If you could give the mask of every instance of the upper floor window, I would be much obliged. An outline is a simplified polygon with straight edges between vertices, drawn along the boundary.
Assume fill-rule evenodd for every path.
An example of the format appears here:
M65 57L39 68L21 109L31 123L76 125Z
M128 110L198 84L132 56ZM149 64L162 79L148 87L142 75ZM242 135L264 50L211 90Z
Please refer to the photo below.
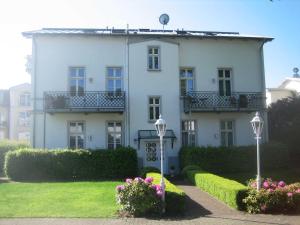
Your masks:
M122 68L118 67L108 67L107 70L107 91L112 92L121 92L123 88L123 79Z
M85 123L81 121L71 121L73 122L69 122L69 148L74 149L82 149L84 148L85 138Z
M20 106L30 106L30 100L31 96L30 93L24 93L20 95Z
M84 94L85 86L85 68L83 67L70 67L69 70L69 79L70 91L72 96L76 96L78 95L80 96Z
M219 95L222 96L231 96L231 88L232 90L231 83L231 69L219 69L218 71L219 89Z
M159 47L155 47L151 46L152 47L148 47L148 70L160 70L160 49Z
M186 94L187 92L195 90L194 89L194 78L193 69L183 68L181 69L180 70L180 90L181 96L187 95Z
M30 113L29 111L25 111L23 112L19 112L19 125L22 126L30 126Z
M107 127L107 148L110 149L115 149L122 146L122 126L121 122L111 121L113 122L108 122Z
M195 121L193 120L185 120L187 121L182 121L182 146L196 146L196 136Z
M149 121L154 121L158 119L159 119L159 115L161 114L161 103L160 105L161 100L160 97L149 97Z
M227 147L235 145L234 144L234 121L222 121L220 122L221 138L221 145L223 146L227 146Z

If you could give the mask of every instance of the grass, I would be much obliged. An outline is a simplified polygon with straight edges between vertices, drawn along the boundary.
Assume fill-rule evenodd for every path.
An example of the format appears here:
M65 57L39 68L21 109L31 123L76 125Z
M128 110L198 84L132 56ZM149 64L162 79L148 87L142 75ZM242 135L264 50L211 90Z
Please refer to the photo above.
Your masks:
M292 169L283 169L279 170L262 171L260 175L264 178L271 178L272 180L279 181L283 180L284 181L289 184L291 183L300 182L300 170ZM247 173L239 173L229 174L225 174L219 175L226 178L231 179L243 184L247 184L247 181L252 178L252 179L256 178L256 173L254 172L252 172Z
M118 207L115 198L115 187L122 182L107 181L103 182L75 182L53 183L0 183L0 217L60 217L91 217L115 217Z

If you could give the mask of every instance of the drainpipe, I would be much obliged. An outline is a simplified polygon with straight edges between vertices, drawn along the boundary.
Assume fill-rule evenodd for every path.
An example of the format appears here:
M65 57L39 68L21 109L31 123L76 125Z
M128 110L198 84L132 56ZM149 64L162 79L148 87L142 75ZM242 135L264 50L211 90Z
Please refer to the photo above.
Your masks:
M32 38L32 51L33 55L32 60L34 64L33 67L33 71L31 79L32 79L32 85L33 83L31 90L32 88L33 96L33 107L32 130L32 138L31 136L32 143L32 147L35 148L36 146L35 138L36 134L36 99L36 60L37 56L36 58L37 49L36 51L37 46L36 41L34 35Z
M130 85L129 66L129 35L128 31L129 29L129 25L127 25L127 37L126 44L127 50L126 48L127 56L127 61L126 59L127 67L127 97L126 106L127 124L127 130L128 144L130 147L130 139L131 141L130 134L130 99L129 95L130 91Z

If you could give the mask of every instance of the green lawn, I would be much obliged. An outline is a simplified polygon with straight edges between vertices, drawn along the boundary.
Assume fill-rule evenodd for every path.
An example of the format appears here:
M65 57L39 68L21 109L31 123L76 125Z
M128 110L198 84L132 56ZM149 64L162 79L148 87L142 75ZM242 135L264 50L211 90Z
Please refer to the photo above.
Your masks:
M298 170L292 169L282 169L280 170L276 169L278 170L263 171L261 172L261 176L264 178L270 178L275 181L280 181L282 180L289 184L291 183L300 182L300 172L298 168ZM243 184L247 184L247 181L252 178L252 179L256 178L256 173L254 172L252 173L237 173L227 174L223 174L220 176L235 180Z
M118 207L115 200L115 187L122 182L109 182L75 182L53 183L0 183L0 217L112 217L116 216L116 211Z

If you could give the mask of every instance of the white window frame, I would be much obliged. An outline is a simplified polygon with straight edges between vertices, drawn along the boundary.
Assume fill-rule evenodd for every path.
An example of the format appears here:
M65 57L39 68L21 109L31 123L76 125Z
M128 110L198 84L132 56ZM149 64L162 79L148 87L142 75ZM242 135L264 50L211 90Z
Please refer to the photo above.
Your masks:
M27 92L25 92L21 94L20 97L19 102L20 106L30 106L31 104L31 94Z
M187 92L188 88L188 81L191 80L192 80L193 84L192 90L191 90L192 92L195 88L195 81L194 68L184 67L182 69L181 67L179 72L180 80L180 92L181 96L185 96ZM182 81L185 81L185 88L184 86L185 90L183 92L181 84ZM192 71L192 77L188 77L188 75L187 77L188 71ZM182 71L183 71L185 75L182 77L181 75ZM184 92L186 93L183 93Z
M233 91L232 88L232 68L218 68L218 85L219 95L222 96L231 96ZM226 81L229 81L230 83L230 93L227 93L226 88ZM222 81L223 91L224 89L224 95L220 95L220 81ZM225 75L225 71L229 71L230 75L230 76L228 79ZM219 77L219 72L222 71L222 78Z
M123 72L122 67L120 67L108 66L106 69L106 90L108 91L112 91L110 90L109 89L109 85L108 85L110 80L114 81L113 82L113 87L114 85L113 89L115 89L111 92L120 92L116 90L116 81L119 80L121 81L121 90L119 91L123 91ZM108 76L108 72L110 68L111 69L113 70L113 76ZM119 77L116 76L116 71L119 70L120 70L121 74L121 76Z
M85 133L86 125L85 121L68 121L68 146L71 150L71 146L70 141L71 136L75 136L76 137L75 144L75 149L78 149L78 137L79 135L83 135L83 148L85 148L86 141L86 137ZM70 125L71 123L75 123L77 128L79 123L82 123L83 124L83 128L82 132L76 132L72 133L70 129Z
M19 126L26 126L26 127L30 126L30 122L31 114L29 111L21 111L18 116ZM24 116L21 116L22 115Z
M147 51L147 67L149 71L160 71L161 69L161 53L160 46L148 46ZM156 56L158 59L158 68L155 68L155 60ZM152 68L150 68L149 60L151 57L152 64ZM158 54L154 53L154 49L157 49L158 50ZM151 53L148 52L151 50Z
M230 147L231 146L235 146L235 121L233 120L221 120L220 123L220 146ZM232 145L229 145L228 137L228 133L232 133ZM225 133L225 145L222 144L222 133ZM230 130L228 127L228 122L231 122L232 123L232 127ZM223 130L222 127L222 123L225 123L225 127Z
M148 121L152 123L153 122L157 120L158 118L159 120L159 115L160 115L162 111L161 104L162 106L161 102L162 100L161 96L149 96L148 99ZM153 118L150 118L151 114L150 111L150 107L152 107L152 112ZM159 112L157 116L156 114L156 109L158 106L159 110L158 110ZM158 99L159 100L159 104L155 103L155 99ZM151 99L153 99L153 103L151 105L150 100Z
M117 149L119 147L123 146L123 125L121 121L107 121L106 124L106 135L107 149ZM121 135L120 146L117 146L117 143L115 137L116 134L120 134ZM113 130L114 130L113 132L109 132L108 128L110 123L113 123ZM121 124L121 130L120 132L116 131L116 126L117 128L116 124L119 123ZM114 141L113 139L113 143L110 143L109 142L109 137L108 139L109 134L112 134ZM113 144L113 148L109 148L109 145L112 144Z
M186 147L187 146L191 146L195 147L197 144L197 137L196 120L182 120L181 123L182 140L182 146ZM183 142L184 135L182 135L186 133L188 134L188 136L187 145L184 145L184 140ZM183 123L187 123L188 128L189 129L185 130L185 124ZM190 129L192 128L192 123L194 123L194 130ZM194 135L194 143L190 143L192 142L192 138Z
M76 93L72 92L73 95L78 96L82 95L84 93L80 93L78 89L79 89L79 81L82 80L83 80L83 92L85 92L86 78L86 68L83 66L71 66L68 71L69 83L69 90L71 93L71 81L74 80L75 80L76 83L75 88L75 92ZM84 70L84 74L83 77L79 76L79 69L83 69ZM75 76L72 76L71 74L71 70L74 69L76 70L76 72Z

